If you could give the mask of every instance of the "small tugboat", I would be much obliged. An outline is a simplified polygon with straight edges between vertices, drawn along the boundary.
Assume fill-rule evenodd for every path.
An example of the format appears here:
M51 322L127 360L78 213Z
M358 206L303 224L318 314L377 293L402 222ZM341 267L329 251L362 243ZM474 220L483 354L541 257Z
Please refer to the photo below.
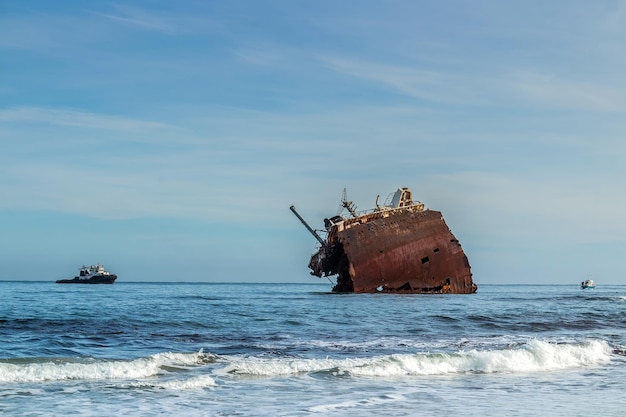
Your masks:
M595 284L593 280L592 279L588 279L586 280L581 282L581 288L584 289L595 289Z
M112 274L104 269L104 266L100 264L88 266L82 266L79 270L79 276L77 276L72 279L61 279L56 281L56 283L65 284L113 284L117 278L117 274Z

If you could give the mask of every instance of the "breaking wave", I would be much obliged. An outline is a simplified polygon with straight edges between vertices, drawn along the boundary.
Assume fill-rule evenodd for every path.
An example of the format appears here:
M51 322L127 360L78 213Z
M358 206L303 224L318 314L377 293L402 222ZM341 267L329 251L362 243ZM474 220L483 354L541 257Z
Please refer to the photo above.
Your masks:
M594 340L577 343L554 343L535 340L503 348L460 350L453 353L429 353L393 354L368 357L346 358L308 358L251 356L247 357L238 356L220 357L200 351L196 353L161 353L133 360L60 359L34 360L12 360L0 362L0 383L31 383L78 380L124 380L123 386L133 388L149 388L182 390L216 386L215 380L207 372L229 378L248 375L269 377L316 373L338 376L352 376L375 377L437 375L480 373L527 373L553 371L605 364L620 353L612 349L606 342ZM185 372L194 369L194 373ZM203 366L211 366L208 370Z
M292 359L282 358L268 359L253 357L234 360L223 370L232 374L266 376L324 372L336 375L368 376L375 377L417 375L437 375L475 373L526 373L550 371L605 364L611 360L612 350L605 341L590 341L574 344L557 344L536 340L512 348L481 351L477 350L461 351L454 353L423 353L387 355L368 358L332 359Z
M83 360L53 359L25 362L19 359L0 363L0 383L15 383L72 380L99 380L122 379L140 379L154 376L215 362L215 356L201 352L195 353L161 353L138 359L127 361L118 360L110 361L89 359Z

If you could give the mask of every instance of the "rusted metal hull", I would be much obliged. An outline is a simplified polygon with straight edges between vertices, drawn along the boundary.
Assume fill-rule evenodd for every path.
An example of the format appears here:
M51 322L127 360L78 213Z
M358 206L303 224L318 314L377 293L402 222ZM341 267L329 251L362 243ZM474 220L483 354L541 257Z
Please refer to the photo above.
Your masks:
M329 230L327 241L312 257L309 265L313 275L321 276L338 275L337 283L332 291L343 292L371 293L378 292L405 293L442 293L467 294L476 292L477 286L473 283L470 264L459 242L449 229L440 212L431 210L420 210L409 208L372 213L345 221Z

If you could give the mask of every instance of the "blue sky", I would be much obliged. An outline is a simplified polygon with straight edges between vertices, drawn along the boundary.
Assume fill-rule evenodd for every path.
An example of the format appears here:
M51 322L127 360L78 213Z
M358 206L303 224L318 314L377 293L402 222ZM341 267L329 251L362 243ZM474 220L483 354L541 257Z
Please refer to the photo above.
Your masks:
M626 139L626 1L265 1L2 1L0 8L0 279L52 280L74 274L81 264L101 262L126 281L209 281L314 282L306 266L317 243L287 208L293 203L314 228L323 228L323 218L336 213L344 187L359 209L366 209L400 186L407 186L428 207L440 211L468 254L476 283L578 283L590 273L598 283L626 284Z

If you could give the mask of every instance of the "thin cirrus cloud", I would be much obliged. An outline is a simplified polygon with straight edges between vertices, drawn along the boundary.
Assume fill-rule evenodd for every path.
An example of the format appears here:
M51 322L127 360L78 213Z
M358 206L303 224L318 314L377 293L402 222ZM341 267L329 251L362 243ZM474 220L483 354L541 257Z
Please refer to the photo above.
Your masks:
M22 123L32 123L36 124L41 123L53 125L75 127L114 130L123 130L127 131L132 130L157 129L175 129L176 127L165 123L139 120L121 116L101 115L90 112L72 109L33 107L12 107L10 108L0 109L0 121Z
M169 34L177 33L180 29L179 26L166 19L145 12L140 9L125 7L117 7L116 14L111 13L91 12L92 14L126 25L148 30L152 30Z
M519 105L529 102L546 107L604 112L622 112L626 110L626 96L625 89L616 89L608 85L583 81L578 82L558 76L552 76L529 70L508 70L499 75L475 74L428 70L410 67L323 56L322 60L330 70L386 86L399 93L418 99L447 104L469 104L492 105L496 103L517 100Z
M372 81L391 88L395 91L415 98L439 102L462 101L458 94L454 95L443 94L443 89L453 87L449 84L452 78L449 74L436 71L428 71L415 68L405 67L341 58L327 56L320 58L330 70L360 79Z

